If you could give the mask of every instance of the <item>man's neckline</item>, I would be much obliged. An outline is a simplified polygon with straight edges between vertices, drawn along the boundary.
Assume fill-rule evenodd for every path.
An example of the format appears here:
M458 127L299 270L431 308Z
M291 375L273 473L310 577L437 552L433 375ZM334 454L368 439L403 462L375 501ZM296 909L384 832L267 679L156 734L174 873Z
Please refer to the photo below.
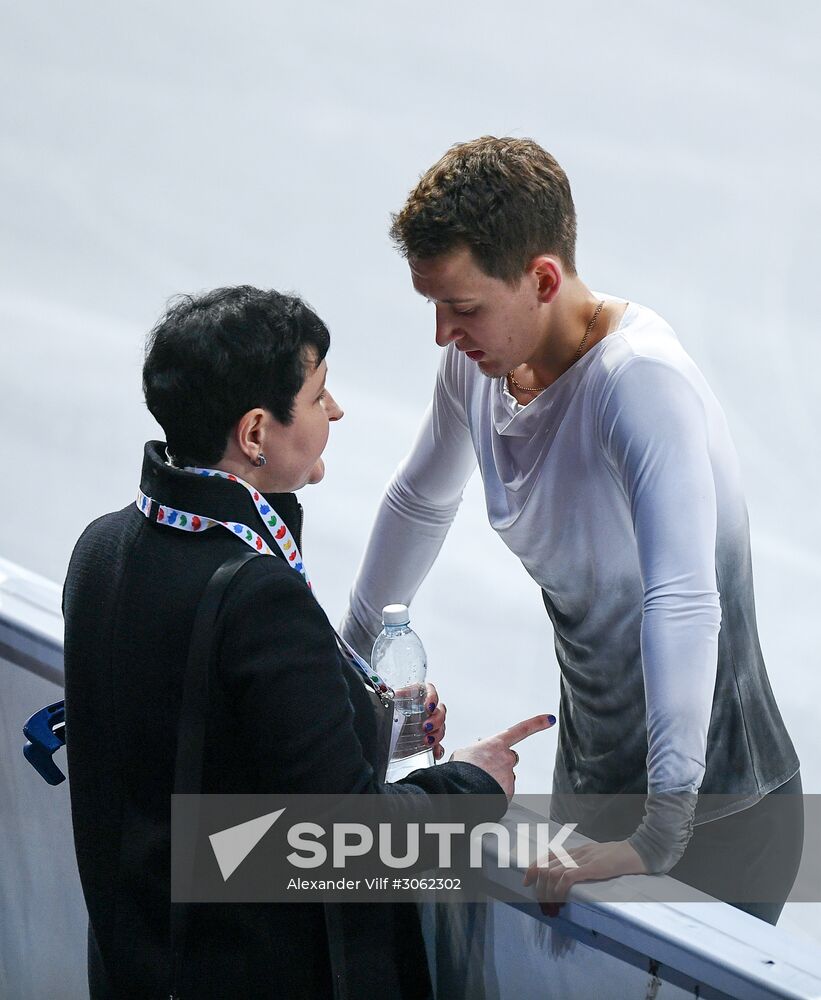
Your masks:
M609 296L594 292L597 297L609 302L624 303L624 308L616 326L598 341L552 383L532 399L522 404L511 392L508 387L506 375L500 378L502 396L509 405L514 416L531 406L540 399L554 395L557 386L566 382L570 374L580 372L587 366L583 365L587 358L592 358L599 349L603 345L612 337L621 332L626 318L635 304L631 301L622 299L616 296Z

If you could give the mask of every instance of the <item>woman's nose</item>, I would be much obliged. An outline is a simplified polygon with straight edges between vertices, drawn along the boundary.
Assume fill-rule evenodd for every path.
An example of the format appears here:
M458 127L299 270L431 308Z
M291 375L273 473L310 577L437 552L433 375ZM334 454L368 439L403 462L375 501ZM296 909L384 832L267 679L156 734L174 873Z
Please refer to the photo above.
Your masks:
M326 407L326 412L330 421L338 421L343 417L344 412L338 404L333 396L326 391L327 404Z

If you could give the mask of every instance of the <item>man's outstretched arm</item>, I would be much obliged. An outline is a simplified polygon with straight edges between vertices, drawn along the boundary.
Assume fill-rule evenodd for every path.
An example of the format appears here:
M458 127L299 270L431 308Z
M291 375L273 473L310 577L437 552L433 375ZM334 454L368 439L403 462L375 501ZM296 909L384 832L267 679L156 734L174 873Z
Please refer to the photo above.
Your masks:
M453 348L449 348L442 360L432 401L425 415L413 447L388 484L377 514L368 543L351 592L349 605L340 628L342 635L364 658L369 659L373 643L381 627L381 610L385 604L398 602L409 604L436 559L461 501L464 488L476 466L476 458L461 402L450 375Z

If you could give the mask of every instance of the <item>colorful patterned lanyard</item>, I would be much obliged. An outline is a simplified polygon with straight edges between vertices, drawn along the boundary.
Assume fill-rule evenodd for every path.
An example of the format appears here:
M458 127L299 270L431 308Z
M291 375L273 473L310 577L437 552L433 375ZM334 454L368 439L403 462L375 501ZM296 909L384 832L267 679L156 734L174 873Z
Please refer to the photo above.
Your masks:
M159 503L138 490L137 507L149 518L153 504L157 504L156 522L191 532L198 532L220 525L235 534L256 551L266 555L273 555L270 546L261 535L243 523L231 521L221 521L181 510ZM295 541L284 522L256 489L237 476L216 470L187 467L183 470L207 477L216 476L237 483L250 494L256 508L271 537L292 567L299 571L310 588L311 584Z
M156 522L188 532L200 532L220 525L230 531L256 551L264 555L274 555L270 545L256 532L247 525L232 521L221 521L161 504L138 489L136 506L148 519L155 504L157 509ZM220 471L186 466L183 470L207 477L216 476L234 482L245 488L250 495L267 530L290 565L300 573L309 588L313 590L299 550L293 537L285 523L254 487L237 476ZM368 679L380 694L385 694L392 690L385 683L341 636L334 632L342 651Z

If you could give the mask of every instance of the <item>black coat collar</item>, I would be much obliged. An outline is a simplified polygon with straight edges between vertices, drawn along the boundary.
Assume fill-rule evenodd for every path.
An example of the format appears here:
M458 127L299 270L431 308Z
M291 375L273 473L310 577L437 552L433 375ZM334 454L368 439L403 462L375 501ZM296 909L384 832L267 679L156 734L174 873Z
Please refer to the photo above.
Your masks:
M141 482L141 491L157 502L184 511L222 521L232 520L245 524L259 531L260 516L250 495L242 486L220 477L199 475L172 467L165 461L165 443L157 441L148 441L145 446ZM264 493L265 500L285 522L301 550L302 509L294 493Z

